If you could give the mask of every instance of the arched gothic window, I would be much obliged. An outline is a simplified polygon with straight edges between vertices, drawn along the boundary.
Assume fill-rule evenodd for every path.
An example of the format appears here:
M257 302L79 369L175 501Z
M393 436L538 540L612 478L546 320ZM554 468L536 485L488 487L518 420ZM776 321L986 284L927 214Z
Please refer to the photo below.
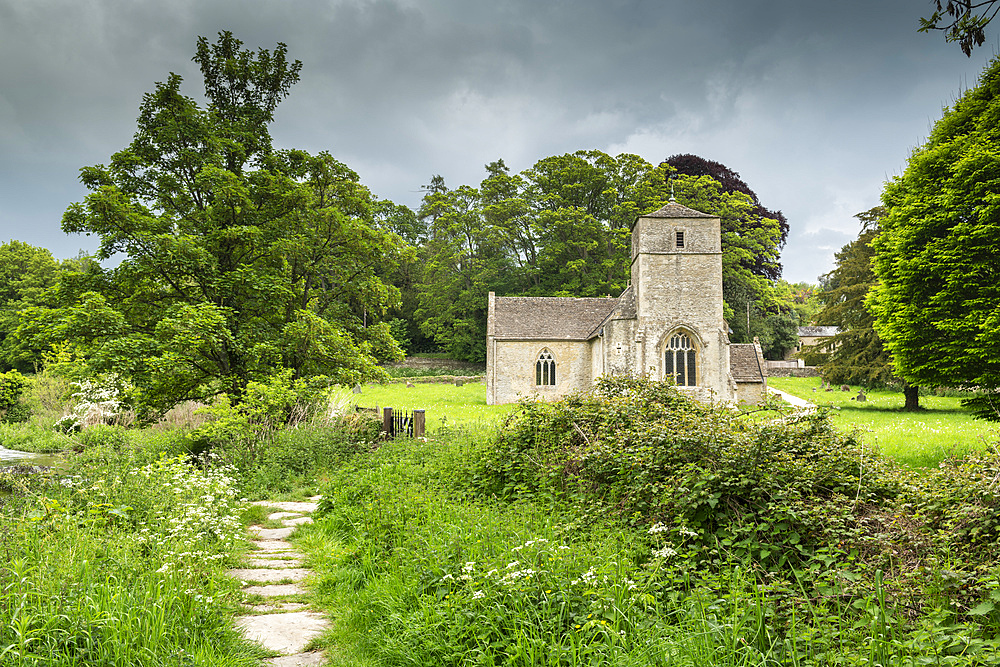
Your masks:
M541 386L554 386L556 383L556 370L554 358L548 348L542 350L536 362L535 371L536 381L536 385Z
M665 354L664 379L673 379L678 386L697 386L697 373L696 352L689 335L681 331L671 336L666 345Z

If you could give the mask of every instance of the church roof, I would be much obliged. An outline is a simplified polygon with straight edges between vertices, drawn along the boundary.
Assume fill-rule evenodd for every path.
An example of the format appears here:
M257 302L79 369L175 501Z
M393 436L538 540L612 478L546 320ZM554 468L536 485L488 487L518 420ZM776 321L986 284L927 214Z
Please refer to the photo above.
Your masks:
M764 364L759 354L757 344L730 344L729 352L730 356L730 372L734 380L739 383L764 382Z
M615 309L609 314L608 319L637 319L637 312L635 294L632 286L630 284L618 298Z
M495 304L494 336L499 339L582 340L589 340L618 304L618 298L512 297L496 297Z
M672 200L657 211L640 216L647 218L714 218L719 217L695 210L676 203Z

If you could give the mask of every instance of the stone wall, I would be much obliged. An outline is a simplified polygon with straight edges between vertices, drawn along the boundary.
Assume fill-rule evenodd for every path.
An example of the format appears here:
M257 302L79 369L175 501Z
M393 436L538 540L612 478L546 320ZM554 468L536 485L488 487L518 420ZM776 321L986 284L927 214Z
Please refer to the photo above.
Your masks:
M418 357L407 357L404 361L384 364L388 368L436 369L441 369L467 371L471 371L477 374L485 372L485 364L480 364L450 359L442 359Z
M499 404L513 402L520 397L536 394L542 399L551 400L588 387L593 383L592 371L591 346L587 341L497 341L496 350L490 350L487 389L487 404ZM553 386L536 386L535 364L543 348L549 350L555 362L557 383Z
M767 387L766 382L751 383L747 382L737 382L737 399L739 403L750 404L756 404L764 402L766 398Z
M809 366L799 368L781 367L777 367L773 368L769 366L767 371L769 377L818 377L821 375L819 367Z

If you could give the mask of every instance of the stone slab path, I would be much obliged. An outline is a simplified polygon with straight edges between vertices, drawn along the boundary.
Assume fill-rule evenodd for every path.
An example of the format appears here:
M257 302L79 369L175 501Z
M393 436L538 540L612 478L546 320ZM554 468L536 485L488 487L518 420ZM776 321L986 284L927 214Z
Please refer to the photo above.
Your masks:
M325 616L308 610L307 604L279 599L307 593L298 583L309 577L310 571L302 567L303 557L287 539L299 525L312 522L308 514L316 510L318 497L309 502L278 502L260 501L253 503L279 510L270 514L268 520L282 522L284 528L268 529L258 526L250 527L253 549L248 560L249 567L230 570L229 574L241 582L246 593L276 600L247 606L247 611L255 613L236 618L236 626L248 638L281 655L266 661L272 667L307 667L325 664L325 660L321 653L304 651L310 642L321 634L329 625Z

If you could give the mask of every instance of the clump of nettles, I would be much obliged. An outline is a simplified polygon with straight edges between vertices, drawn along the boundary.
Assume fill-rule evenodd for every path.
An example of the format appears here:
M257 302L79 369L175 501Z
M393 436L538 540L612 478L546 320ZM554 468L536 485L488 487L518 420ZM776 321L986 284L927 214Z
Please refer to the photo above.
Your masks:
M651 558L710 568L748 559L771 571L800 567L804 561L844 552L858 543L864 531L863 516L885 510L908 486L905 474L854 437L834 430L823 412L759 420L726 404L701 404L669 385L631 376L602 379L593 391L576 394L557 402L525 401L504 427L479 466L477 478L481 491L504 497L541 494L585 504L643 530L649 537Z

